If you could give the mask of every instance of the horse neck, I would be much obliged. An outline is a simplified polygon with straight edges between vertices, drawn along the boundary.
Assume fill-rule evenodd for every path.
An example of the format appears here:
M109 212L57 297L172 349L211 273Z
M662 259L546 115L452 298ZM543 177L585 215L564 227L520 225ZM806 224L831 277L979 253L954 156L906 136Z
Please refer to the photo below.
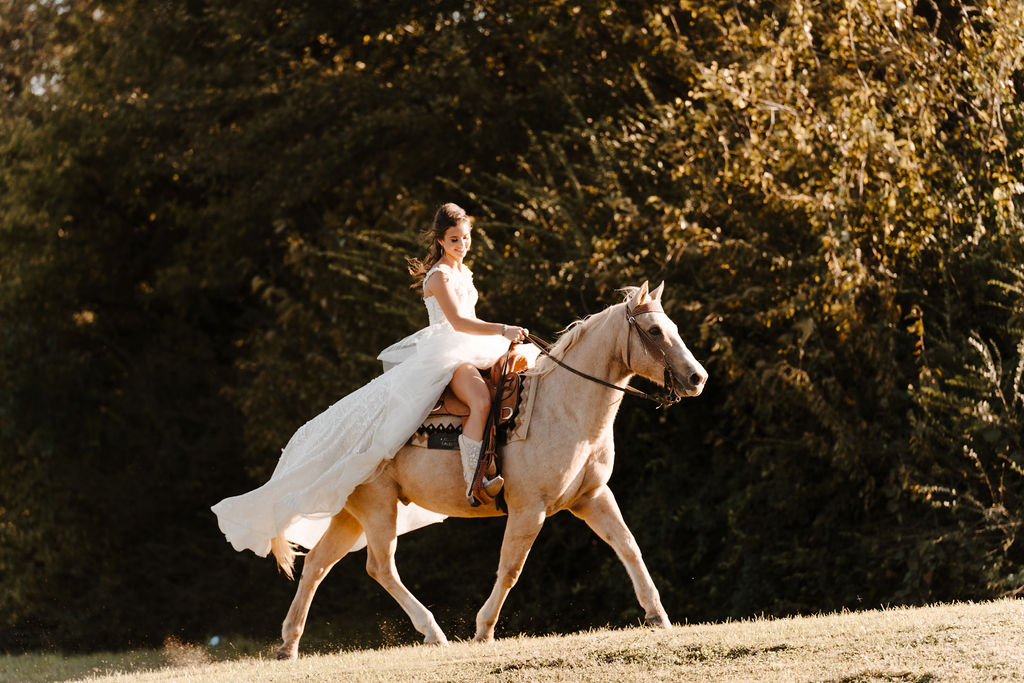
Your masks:
M622 322L625 317L622 303L593 316L586 321L578 339L561 358L563 362L581 372L621 387L627 384L632 375L627 369L622 354L624 348L626 329ZM567 416L583 434L595 435L610 431L624 394L616 390L578 376L557 366L543 380L550 385L543 392L549 397L572 407Z

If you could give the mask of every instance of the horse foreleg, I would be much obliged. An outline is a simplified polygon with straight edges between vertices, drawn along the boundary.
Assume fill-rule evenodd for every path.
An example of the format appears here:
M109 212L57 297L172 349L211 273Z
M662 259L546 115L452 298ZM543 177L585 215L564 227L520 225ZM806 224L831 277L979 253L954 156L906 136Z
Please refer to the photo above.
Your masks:
M351 548L362 533L362 526L348 511L344 510L333 518L329 527L321 539L305 558L300 579L295 596L282 626L283 645L277 650L277 659L296 659L298 652L298 644L303 632L311 602L320 583L330 570Z
M595 533L613 548L631 578L638 601L645 611L645 623L650 626L664 628L671 628L671 623L661 603L659 594L644 563L640 550L623 519L613 494L607 486L603 486L593 494L570 508L572 513L586 522Z
M493 640L495 626L499 613L510 590L517 582L529 552L544 522L546 516L543 510L532 512L517 511L513 510L509 514L501 548L499 565L496 582L488 599L478 612L476 620L477 628L474 640L478 642L489 642Z
M430 611L404 586L399 577L395 561L395 554L397 543L396 521L397 507L393 503L389 505L375 505L359 511L359 518L367 537L367 572L374 579L396 600L409 617L415 629L423 635L425 644L448 645L447 639Z

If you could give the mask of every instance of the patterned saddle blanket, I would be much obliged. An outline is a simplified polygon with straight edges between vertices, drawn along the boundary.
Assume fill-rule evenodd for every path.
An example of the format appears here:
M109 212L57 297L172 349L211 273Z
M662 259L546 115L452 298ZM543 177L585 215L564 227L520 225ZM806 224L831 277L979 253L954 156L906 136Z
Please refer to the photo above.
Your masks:
M526 373L535 356L518 352L519 347L515 347L510 358L501 399L500 417L497 432L499 445L526 438L529 420L528 406L532 405L531 390L536 385ZM408 440L410 445L434 449L459 450L458 438L462 431L463 418L469 415L469 408L457 398L449 386L445 390L424 422ZM497 391L497 382L500 377L503 358L488 370L481 370L490 392L493 401Z

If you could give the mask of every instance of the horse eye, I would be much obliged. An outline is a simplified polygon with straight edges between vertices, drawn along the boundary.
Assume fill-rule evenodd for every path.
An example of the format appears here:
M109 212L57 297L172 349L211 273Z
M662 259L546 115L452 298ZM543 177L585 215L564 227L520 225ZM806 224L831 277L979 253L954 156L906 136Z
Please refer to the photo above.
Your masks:
M657 326L655 326L649 329L649 333L653 336L660 336L662 333L661 328Z

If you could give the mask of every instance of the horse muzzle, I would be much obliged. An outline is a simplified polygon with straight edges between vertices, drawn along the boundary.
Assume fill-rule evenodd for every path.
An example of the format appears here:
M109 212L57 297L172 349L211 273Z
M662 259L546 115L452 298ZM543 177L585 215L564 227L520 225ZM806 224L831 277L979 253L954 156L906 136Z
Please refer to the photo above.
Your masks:
M707 372L697 362L688 368L689 372L681 377L674 371L669 368L665 369L665 386L677 401L684 397L696 397L701 394L708 378Z

